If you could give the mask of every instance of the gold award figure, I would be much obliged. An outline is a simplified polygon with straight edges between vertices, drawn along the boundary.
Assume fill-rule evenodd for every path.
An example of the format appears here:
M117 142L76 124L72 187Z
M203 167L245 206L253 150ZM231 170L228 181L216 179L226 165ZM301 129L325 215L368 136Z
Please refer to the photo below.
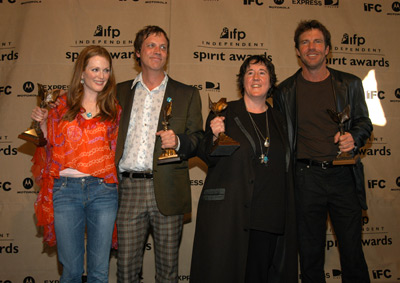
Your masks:
M210 155L213 156L230 156L240 145L241 144L228 136L223 132L220 132L216 140L214 142ZM215 103L211 101L210 97L209 96L209 107L212 112L217 116L224 110L226 109L228 105L226 101L226 98L222 98L217 102Z
M342 112L338 112L328 109L327 110L327 111L331 118L334 122L338 123L340 134L341 136L345 134L344 127L344 123L350 119L350 105L347 105L343 111ZM356 163L360 157L359 154L355 154L355 155L351 152L343 152L339 151L337 156L336 157L333 161L333 165L347 165L356 164Z
M20 134L18 137L19 138L32 143L39 147L47 145L47 141L40 127L40 123L36 121L33 121L30 129ZM40 108L46 108L50 104L55 102L60 94L60 90L59 89L47 91L44 85L38 83L38 96L40 100Z
M180 157L178 155L175 150L176 149L170 148L166 148L168 149L163 149L163 151L157 161L158 164L162 164L176 162L181 161ZM167 100L167 104L163 110L162 111L163 115L163 119L162 123L163 127L163 130L166 131L168 130L169 120L172 116L171 117L172 109L172 98L168 97Z

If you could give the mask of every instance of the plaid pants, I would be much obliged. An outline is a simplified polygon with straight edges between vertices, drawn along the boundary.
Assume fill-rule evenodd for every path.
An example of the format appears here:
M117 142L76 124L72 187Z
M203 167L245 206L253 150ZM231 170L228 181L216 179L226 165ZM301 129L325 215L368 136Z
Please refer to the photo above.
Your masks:
M158 209L155 198L153 180L151 179L137 179L123 178L119 188L119 208L117 218L118 244L118 259L117 263L118 271L118 283L125 283L140 282L140 274L142 269L144 249L150 230L152 231L154 243L154 247L156 271L156 282L178 282L178 266L179 246L182 234L183 220L183 215L166 216L161 214Z

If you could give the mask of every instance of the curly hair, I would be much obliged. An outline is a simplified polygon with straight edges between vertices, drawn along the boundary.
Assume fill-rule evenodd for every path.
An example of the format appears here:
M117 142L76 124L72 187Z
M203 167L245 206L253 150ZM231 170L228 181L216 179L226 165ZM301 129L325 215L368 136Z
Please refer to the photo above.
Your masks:
M275 68L272 62L267 58L263 55L252 55L247 58L242 64L239 71L239 74L237 74L237 81L239 90L243 97L244 93L244 77L246 72L248 68L251 64L256 64L260 63L265 65L267 69L270 79L270 88L267 93L268 98L271 94L274 88L276 88L277 77L275 72Z

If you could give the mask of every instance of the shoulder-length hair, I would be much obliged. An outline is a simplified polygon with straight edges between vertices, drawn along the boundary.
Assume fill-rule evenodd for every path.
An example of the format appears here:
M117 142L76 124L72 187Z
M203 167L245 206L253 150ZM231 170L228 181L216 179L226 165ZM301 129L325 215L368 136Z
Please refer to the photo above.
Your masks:
M256 64L261 63L265 65L267 69L270 79L270 88L267 93L267 97L269 97L276 86L277 78L275 71L275 68L272 62L267 58L263 55L252 55L247 58L242 64L239 71L239 74L237 74L237 82L239 90L243 97L244 93L244 77L246 73L247 70L251 64Z
M110 65L110 76L104 88L97 96L97 105L99 109L99 116L101 117L101 121L110 120L114 121L117 117L116 83L114 73L112 66L112 60L108 51L104 47L92 45L83 49L79 55L75 64L73 74L67 95L67 103L68 109L63 118L64 120L71 121L79 114L82 106L82 102L84 94L84 88L81 82L82 74L86 68L90 59L95 56L100 56L106 59Z

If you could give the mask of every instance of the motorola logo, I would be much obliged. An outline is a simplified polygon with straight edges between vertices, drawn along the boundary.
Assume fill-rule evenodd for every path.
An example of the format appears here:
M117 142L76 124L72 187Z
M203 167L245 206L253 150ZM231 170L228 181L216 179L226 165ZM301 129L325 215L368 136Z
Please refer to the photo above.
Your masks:
M395 94L396 98L400 99L400 88L398 88L395 90Z
M25 178L23 181L23 187L27 190L31 189L33 187L34 183L32 179L30 178Z
M29 81L28 81L24 83L23 86L23 90L28 93L30 93L34 91L35 87L33 82Z
M392 6L392 10L395 12L400 12L400 2L393 2Z
M24 277L23 283L35 283L35 281L33 277L29 276L28 275L25 279Z

